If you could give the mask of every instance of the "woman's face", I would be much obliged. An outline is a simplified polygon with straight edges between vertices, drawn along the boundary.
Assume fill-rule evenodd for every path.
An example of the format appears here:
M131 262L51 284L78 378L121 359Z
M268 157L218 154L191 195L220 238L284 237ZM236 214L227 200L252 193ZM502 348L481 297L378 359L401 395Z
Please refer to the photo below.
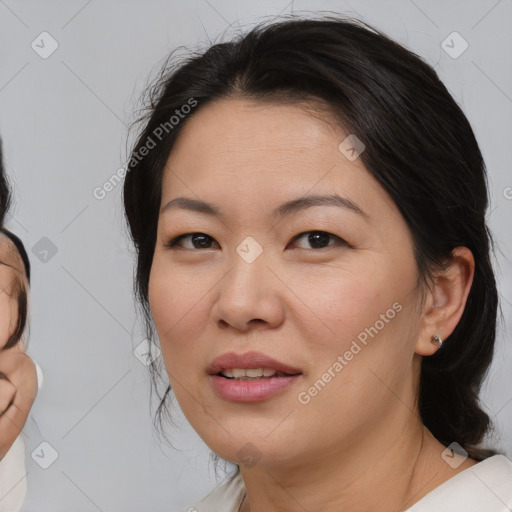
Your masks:
M183 128L165 168L161 208L179 197L210 203L219 215L208 213L205 207L193 210L178 201L161 212L149 286L150 304L171 385L187 419L212 450L231 462L258 460L260 464L299 463L322 456L341 454L362 439L366 439L388 419L411 414L405 405L414 402L419 366L414 347L421 328L420 297L411 236L395 204L365 168L355 152L338 147L350 135L295 106L272 105L231 99L219 101L199 109ZM273 368L273 363L258 359L263 354L288 366L290 376L264 377L249 381L208 374L223 368ZM213 360L226 353L243 355L249 352L261 353L252 362L229 359L212 369ZM317 195L343 197L337 204L318 204ZM170 248L165 246L179 235L186 235Z

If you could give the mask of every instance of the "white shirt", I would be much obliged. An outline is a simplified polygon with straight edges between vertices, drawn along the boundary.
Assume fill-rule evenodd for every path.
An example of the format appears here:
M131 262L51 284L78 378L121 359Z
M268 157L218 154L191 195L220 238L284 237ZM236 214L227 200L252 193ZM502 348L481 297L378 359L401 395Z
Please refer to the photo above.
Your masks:
M512 462L503 455L494 455L457 474L433 490L412 506L405 512L509 512L512 508ZM238 512L245 493L245 489L241 474L239 470L210 492L206 497L181 512Z
M20 511L27 492L27 473L25 465L25 445L21 435L15 441L0 463L0 512L16 512Z
M22 508L27 492L27 473L25 460L26 458L26 446L21 434L16 439L11 447L4 457L0 462L0 512L19 512ZM34 361L37 371L38 393L42 386L43 378L42 370L38 363Z

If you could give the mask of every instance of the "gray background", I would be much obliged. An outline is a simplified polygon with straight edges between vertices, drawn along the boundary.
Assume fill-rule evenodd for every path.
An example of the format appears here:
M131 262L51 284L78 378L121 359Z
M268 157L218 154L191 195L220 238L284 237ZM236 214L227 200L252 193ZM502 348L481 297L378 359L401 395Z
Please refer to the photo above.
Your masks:
M328 10L361 17L414 50L434 66L471 121L489 169L492 200L488 220L501 250L497 269L504 316L495 360L481 398L499 428L493 442L512 458L512 404L511 373L512 269L510 261L512 198L511 154L512 116L512 2L508 0L451 1L402 0L386 1L277 1L196 0L192 1L24 1L0 0L0 127L8 170L14 182L16 203L7 225L25 241L33 264L30 353L44 370L44 383L25 429L29 491L25 511L169 511L191 504L217 484L208 460L209 451L185 421L173 433L176 451L157 440L152 425L147 368L133 355L133 350L144 338L132 303L132 252L126 235L118 186L100 201L92 194L125 163L127 130L146 80L170 50L179 45L196 46L254 24L264 16L283 13ZM44 440L58 452L58 459L44 471L28 455ZM58 42L58 49L45 60L31 48L31 42L45 30ZM470 44L458 58L452 58L442 49L442 41L455 30Z

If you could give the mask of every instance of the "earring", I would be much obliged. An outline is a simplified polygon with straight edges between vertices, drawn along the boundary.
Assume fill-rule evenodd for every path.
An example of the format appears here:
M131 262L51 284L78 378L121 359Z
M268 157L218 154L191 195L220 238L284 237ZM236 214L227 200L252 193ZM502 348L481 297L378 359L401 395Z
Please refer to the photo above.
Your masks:
M436 335L433 335L431 339L432 343L437 346L437 349L441 348L443 342L442 338Z

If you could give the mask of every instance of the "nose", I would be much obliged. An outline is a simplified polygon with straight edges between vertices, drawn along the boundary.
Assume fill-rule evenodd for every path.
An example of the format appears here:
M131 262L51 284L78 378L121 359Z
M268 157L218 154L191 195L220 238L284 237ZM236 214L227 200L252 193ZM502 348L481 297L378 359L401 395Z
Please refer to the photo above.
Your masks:
M239 331L246 332L255 328L276 328L283 322L285 311L283 296L284 285L270 267L264 251L258 258L251 262L247 261L237 253L234 254L231 268L219 284L217 300L213 309L214 319L219 328L226 329L230 327Z

